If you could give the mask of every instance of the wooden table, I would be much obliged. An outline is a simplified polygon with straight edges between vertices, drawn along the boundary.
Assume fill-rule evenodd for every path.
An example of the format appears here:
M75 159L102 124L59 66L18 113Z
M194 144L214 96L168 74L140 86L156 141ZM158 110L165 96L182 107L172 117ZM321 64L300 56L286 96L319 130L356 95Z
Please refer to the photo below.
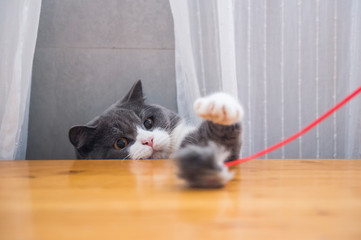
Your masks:
M0 240L18 239L22 240L91 239L103 240L114 239L237 239L361 239L361 160L279 160L254 160L235 167L236 176L225 188L213 190L189 189L175 175L175 169L170 160L75 160L27 161L0 161Z

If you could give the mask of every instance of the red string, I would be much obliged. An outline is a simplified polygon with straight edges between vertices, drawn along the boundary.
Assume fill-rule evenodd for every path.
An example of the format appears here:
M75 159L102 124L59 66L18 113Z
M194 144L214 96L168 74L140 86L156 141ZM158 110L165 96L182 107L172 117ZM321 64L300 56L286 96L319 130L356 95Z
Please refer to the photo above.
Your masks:
M278 143L274 145L270 146L270 147L252 155L248 156L244 158L231 161L225 163L225 165L229 167L232 166L243 163L248 161L266 154L277 149L284 145L285 145L290 142L302 135L314 127L344 105L358 94L361 92L361 86L360 86L353 92L321 116L304 128L300 131L286 139L285 139Z

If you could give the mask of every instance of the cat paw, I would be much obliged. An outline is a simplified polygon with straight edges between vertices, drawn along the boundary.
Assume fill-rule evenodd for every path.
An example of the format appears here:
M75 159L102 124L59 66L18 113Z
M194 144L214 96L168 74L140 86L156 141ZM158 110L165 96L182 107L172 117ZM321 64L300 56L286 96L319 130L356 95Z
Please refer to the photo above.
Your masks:
M228 158L229 152L212 142L210 142L208 146L203 146L189 145L182 149L177 152L175 160L178 167L178 176L186 181L190 187L201 188L219 188L224 186L227 182L233 178L234 174L233 172L229 172L227 167L224 165L224 161Z
M217 124L226 125L231 125L241 121L244 115L244 111L242 107L235 98L225 93L216 93L209 96L202 98L197 99L194 104L194 110L196 114L205 119L213 122Z

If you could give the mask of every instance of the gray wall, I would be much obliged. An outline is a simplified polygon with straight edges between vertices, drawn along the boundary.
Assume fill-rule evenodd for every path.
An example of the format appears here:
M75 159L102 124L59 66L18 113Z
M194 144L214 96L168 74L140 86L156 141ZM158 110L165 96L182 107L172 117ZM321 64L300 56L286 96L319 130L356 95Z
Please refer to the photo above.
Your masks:
M173 22L168 0L61 0L43 0L42 5L36 51L34 59L30 106L29 132L27 154L27 159L71 159L75 157L73 149L68 140L68 129L74 125L86 123L124 95L136 80L142 79L145 93L148 98L148 102L160 104L176 111L176 91L174 61L174 49Z

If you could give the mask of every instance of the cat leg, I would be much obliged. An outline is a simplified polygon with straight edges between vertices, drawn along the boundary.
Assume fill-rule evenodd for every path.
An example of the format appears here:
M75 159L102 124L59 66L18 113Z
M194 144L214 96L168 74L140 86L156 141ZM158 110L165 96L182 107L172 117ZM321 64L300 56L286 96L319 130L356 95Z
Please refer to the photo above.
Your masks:
M194 105L194 109L197 114L205 119L197 130L190 133L183 141L179 152L176 159L179 171L179 176L187 181L191 187L221 187L232 178L232 174L228 170L224 163L226 161L237 159L239 156L241 145L241 121L243 117L243 109L236 99L225 93L217 93L197 100Z

